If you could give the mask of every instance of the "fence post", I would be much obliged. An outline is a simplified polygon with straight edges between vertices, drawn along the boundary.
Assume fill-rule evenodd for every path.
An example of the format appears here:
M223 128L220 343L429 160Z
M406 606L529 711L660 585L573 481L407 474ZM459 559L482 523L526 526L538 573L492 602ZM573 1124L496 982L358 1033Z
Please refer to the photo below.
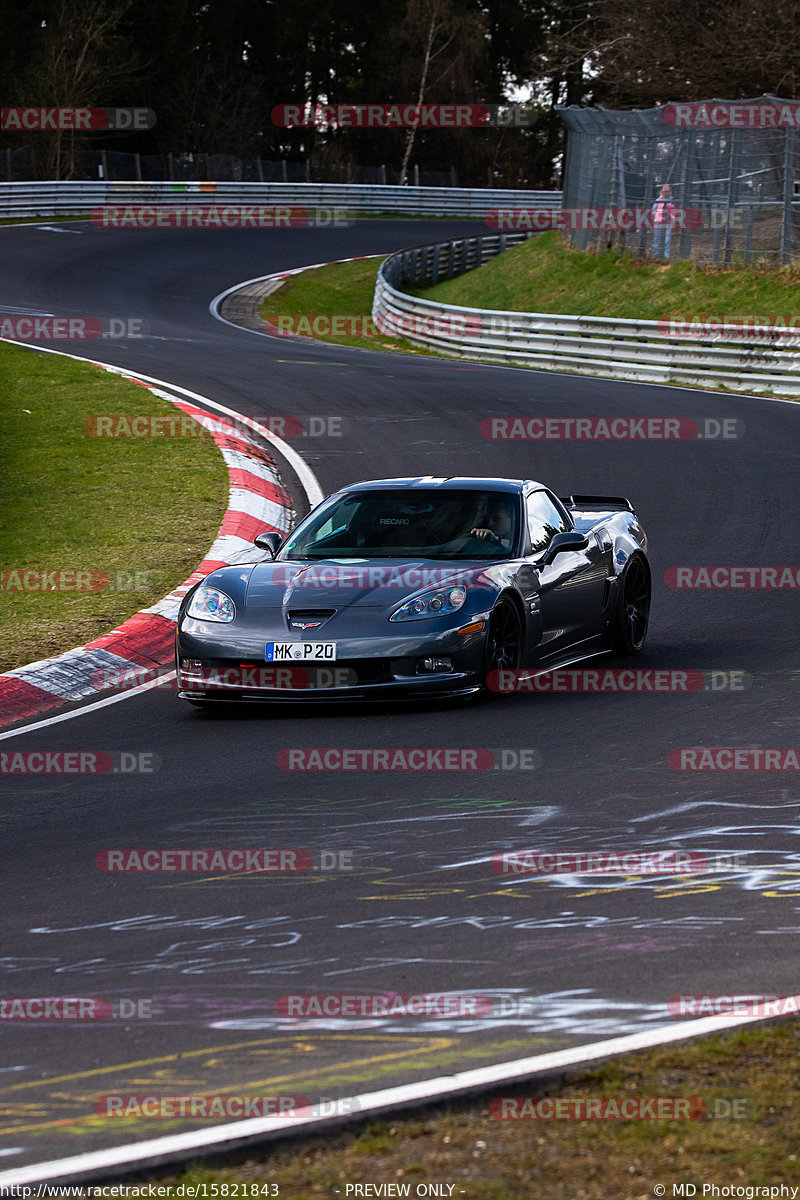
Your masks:
M754 208L752 205L748 208L747 219L745 254L745 259L748 263L752 261L752 248L754 224Z
M785 146L783 170L783 209L781 229L779 257L781 265L788 265L791 261L792 205L794 189L794 146L795 130L787 127L784 131L785 137Z
M729 167L729 175L724 260L725 266L730 264L733 248L735 217L736 212L735 207L738 198L739 186L738 174L740 167L741 136L739 128L731 128L731 143Z

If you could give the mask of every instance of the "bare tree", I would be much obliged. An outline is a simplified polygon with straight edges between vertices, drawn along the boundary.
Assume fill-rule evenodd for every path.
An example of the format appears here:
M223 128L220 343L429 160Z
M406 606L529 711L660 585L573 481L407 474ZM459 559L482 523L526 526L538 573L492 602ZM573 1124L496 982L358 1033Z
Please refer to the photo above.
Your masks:
M114 90L130 78L135 64L135 56L116 29L134 0L55 0L37 36L30 61L14 84L23 104L38 107L102 107L106 102L121 103ZM87 136L70 129L37 132L33 138L32 155L37 176L41 178L71 178L74 174L75 154L79 144Z
M457 96L457 88L467 89L474 75L473 66L481 51L485 28L483 15L475 11L457 11L452 0L408 0L403 30L411 61L418 75L416 104L420 107L431 92L444 92L449 96L464 101L466 90ZM402 183L406 181L408 166L416 138L417 126L412 124L407 132L400 174Z

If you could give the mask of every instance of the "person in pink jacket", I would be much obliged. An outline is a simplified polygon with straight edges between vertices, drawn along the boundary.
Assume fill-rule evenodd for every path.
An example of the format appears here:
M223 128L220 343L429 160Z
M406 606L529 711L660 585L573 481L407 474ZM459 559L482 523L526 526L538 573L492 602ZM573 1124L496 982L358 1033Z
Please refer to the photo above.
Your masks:
M651 211L653 219L653 255L670 258L671 232L676 212L675 206L672 201L672 191L670 185L666 184L661 187L659 196L652 206Z

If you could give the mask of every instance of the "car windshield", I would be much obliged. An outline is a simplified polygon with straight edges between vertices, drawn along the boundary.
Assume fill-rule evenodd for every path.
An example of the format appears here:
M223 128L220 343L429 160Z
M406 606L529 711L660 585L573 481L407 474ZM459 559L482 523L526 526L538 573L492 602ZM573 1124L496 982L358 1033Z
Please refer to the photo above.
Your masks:
M280 555L282 559L364 558L369 557L404 558L508 559L515 544L517 531L517 507L515 497L509 493L439 490L410 489L363 491L347 494L325 505L288 538Z

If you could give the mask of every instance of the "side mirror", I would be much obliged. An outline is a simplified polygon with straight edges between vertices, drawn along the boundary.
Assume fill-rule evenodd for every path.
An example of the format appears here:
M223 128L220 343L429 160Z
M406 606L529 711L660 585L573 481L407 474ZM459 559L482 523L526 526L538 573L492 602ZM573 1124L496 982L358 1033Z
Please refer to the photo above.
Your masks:
M254 545L260 549L268 551L274 560L280 547L284 539L280 533L270 531L266 531L259 534L253 539Z
M547 565L553 561L558 554L567 551L580 551L586 549L588 545L588 538L583 534L576 531L568 531L555 534L541 558L543 565Z

